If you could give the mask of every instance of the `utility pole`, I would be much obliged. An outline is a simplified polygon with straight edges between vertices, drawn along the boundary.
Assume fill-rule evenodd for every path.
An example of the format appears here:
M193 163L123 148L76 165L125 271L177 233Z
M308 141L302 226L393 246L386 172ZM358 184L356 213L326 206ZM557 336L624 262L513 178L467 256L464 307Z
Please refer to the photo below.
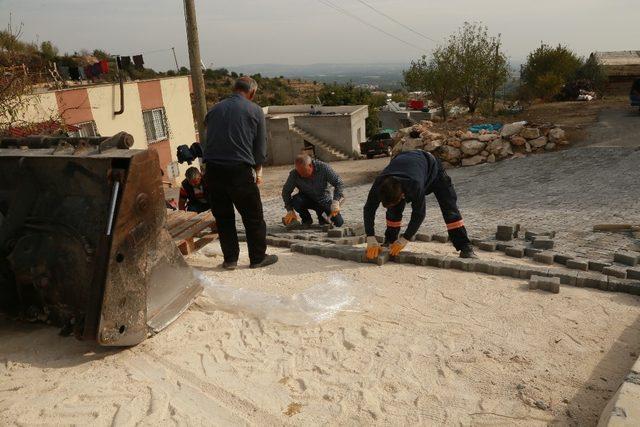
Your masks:
M174 59L176 67L176 72L179 74L180 71L175 50L175 47L170 48L172 49Z
M184 0L185 18L190 64L190 68L195 99L195 114L200 143L205 143L204 119L207 111L205 95L205 88L203 75L201 65L201 61L194 0Z
M491 114L495 113L495 103L497 90L498 70L498 63L499 53L501 41L501 34L499 34L497 40L494 61L494 70L491 84L492 88L491 99Z

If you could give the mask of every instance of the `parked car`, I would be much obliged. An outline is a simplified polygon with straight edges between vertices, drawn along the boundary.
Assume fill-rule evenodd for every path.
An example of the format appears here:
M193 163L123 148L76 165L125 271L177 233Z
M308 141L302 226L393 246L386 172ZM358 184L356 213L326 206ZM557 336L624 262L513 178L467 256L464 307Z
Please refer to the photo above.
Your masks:
M632 86L630 93L630 102L632 107L640 107L640 79L636 79Z
M370 159L377 155L381 155L383 154L390 157L393 149L394 141L391 132L382 132L370 137L367 141L360 144L360 148L361 154L366 155L367 158Z

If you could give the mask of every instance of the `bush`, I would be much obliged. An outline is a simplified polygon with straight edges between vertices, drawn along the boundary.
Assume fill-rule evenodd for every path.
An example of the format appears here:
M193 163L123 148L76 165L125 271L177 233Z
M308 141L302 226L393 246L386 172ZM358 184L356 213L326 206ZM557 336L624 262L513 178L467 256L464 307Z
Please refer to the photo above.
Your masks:
M567 47L560 45L554 48L542 43L542 45L528 55L527 62L521 67L521 80L523 85L526 86L526 92L533 97L549 100L557 97L562 90L565 84L575 79L579 70L583 65L583 60Z

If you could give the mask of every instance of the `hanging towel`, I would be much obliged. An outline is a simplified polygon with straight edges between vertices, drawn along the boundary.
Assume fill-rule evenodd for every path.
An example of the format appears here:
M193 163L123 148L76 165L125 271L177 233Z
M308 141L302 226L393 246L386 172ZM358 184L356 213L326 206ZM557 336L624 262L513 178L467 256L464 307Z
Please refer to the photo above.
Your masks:
M70 67L63 65L57 65L57 69L60 76L63 80L68 80L70 76Z
M144 63L143 56L141 55L135 55L134 57L133 55L133 60L136 69L141 70L144 68Z
M76 80L74 81L80 80L81 76L80 75L80 69L76 66L73 66L69 67L69 75L71 79L72 80Z
M107 74L109 71L109 65L107 60L101 60L99 63L100 69L102 74Z
M86 75L85 70L83 67L78 67L78 72L80 81L81 80L86 80L88 79Z
M93 76L93 70L92 72L93 67L90 65L88 65L84 67L84 72L87 79L91 79Z
M131 65L132 61L130 56L122 56L121 58L120 56L121 65L121 69L128 69Z

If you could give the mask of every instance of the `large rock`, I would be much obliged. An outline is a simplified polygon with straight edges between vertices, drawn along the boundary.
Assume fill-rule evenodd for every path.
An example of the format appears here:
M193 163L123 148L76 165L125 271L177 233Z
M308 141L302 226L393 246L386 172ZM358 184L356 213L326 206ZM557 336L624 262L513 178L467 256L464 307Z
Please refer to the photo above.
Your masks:
M490 154L487 158L487 162L490 163L495 163L496 161L496 156L494 154Z
M510 138L510 140L512 145L517 146L524 146L527 141L524 137L516 135L515 135Z
M425 142L420 138L406 138L404 143L403 143L401 151L403 152L408 151L419 149L423 149L422 148L425 144Z
M456 138L449 138L446 143L446 145L453 146L451 147L459 148L461 147L461 143L460 139Z
M485 148L486 144L477 140L466 140L461 143L461 150L465 155L469 156L473 156L481 152Z
M510 142L502 139L497 139L492 141L487 144L486 149L490 154L494 154L499 157L504 157L512 153L511 148Z
M477 138L477 135L470 131L465 131L460 137L460 138L462 141L475 139Z
M411 127L403 128L398 130L399 134L406 136L414 130L413 126Z
M478 155L462 159L462 166L472 166L480 164L485 162L486 158L482 156Z
M564 130L560 128L554 128L549 131L548 137L551 142L556 143L566 140L566 135Z
M482 142L489 142L494 140L498 138L500 136L496 133L486 133L478 136L477 139Z
M550 151L552 151L556 148L556 144L554 143L547 143L545 146L545 150Z
M530 140L535 139L540 137L540 130L537 128L535 128L526 127L520 132L520 136L528 140Z
M533 149L536 149L544 147L547 143L548 142L546 137L543 136L529 141L528 142Z
M443 145L443 141L441 140L433 140L426 142L426 143L423 148L423 150L430 152L434 151L435 150Z
M524 129L526 122L522 121L523 122L517 122L505 125L503 127L500 134L503 138L510 138L510 137L519 133Z
M438 133L432 132L430 130L426 130L420 134L421 138L426 141L435 140L439 140L443 139L443 135L442 135Z
M447 145L443 145L438 151L438 157L445 161L453 164L457 164L462 154L461 150L457 148Z

